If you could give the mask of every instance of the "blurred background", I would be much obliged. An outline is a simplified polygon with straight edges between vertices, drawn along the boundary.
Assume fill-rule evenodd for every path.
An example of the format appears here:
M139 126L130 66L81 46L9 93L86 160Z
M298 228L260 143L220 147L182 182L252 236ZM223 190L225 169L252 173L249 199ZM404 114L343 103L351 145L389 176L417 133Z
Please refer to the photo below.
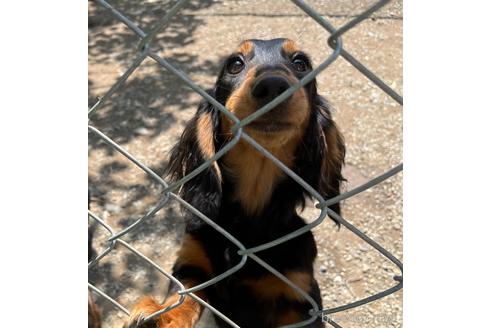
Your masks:
M190 1L158 35L152 47L205 90L213 86L222 58L232 51L242 39L283 37L293 39L319 64L333 52L326 42L330 34L289 1L232 0L214 1ZM152 59L146 59L123 86L91 118L91 123L160 175L168 160L168 153L202 98ZM402 107L340 57L317 77L319 93L329 100L335 110L334 117L345 137L347 149L344 190L350 190L402 162ZM319 250L316 270L325 308L335 307L369 296L394 285L393 276L399 273L398 268L345 228L338 229L329 219L313 230ZM92 196L91 209L118 232L146 213L159 199L160 186L124 157L110 148L93 134L89 134L89 186ZM402 1L393 1L343 36L344 48L395 90L402 95ZM138 37L94 1L89 1L89 106L93 105L127 69L136 56ZM402 173L342 203L342 215L402 261ZM120 246L89 271L89 281L129 309L143 295L150 294L162 301L166 293L169 280L124 248ZM170 201L159 213L122 238L169 272L184 230L182 211L176 203ZM335 314L331 317L343 327L402 327L402 290L392 295L361 307ZM127 0L109 2L147 32L175 1L150 0L146 1ZM376 1L363 0L315 1L306 1L336 27L343 25ZM126 317L110 303L93 295L102 312L103 327L121 327ZM96 227L94 246L100 253L107 245L106 230ZM310 221L318 217L319 211L310 205L301 215ZM204 319L201 327L212 327L209 320Z

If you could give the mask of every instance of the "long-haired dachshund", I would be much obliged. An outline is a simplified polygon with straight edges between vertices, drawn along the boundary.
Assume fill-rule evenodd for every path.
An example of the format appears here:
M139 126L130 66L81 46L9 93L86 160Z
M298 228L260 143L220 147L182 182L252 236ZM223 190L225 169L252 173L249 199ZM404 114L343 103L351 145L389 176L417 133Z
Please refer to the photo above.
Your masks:
M273 240L305 226L305 222L297 213L297 208L303 208L309 194L296 182L244 140L240 140L235 146L210 167L182 186L181 197L233 235L247 247L253 247ZM276 107L244 127L244 131L328 199L338 195L343 178L341 172L345 154L343 139L332 118L329 107L317 92L314 79ZM312 70L310 58L291 41L287 39L245 40L225 62L210 94L239 119L247 117L293 85ZM248 328L277 327L309 319L310 304L293 289L254 261L248 260L240 270L227 278L196 293L240 326ZM241 260L236 246L206 223L188 212L186 233L172 274L188 288L211 279L238 264ZM232 130L233 124L226 116L207 102L203 102L185 129L178 143L172 150L168 172L175 181L190 173L233 138ZM313 263L318 252L312 233L307 232L284 243L257 253L259 257L284 275L307 293L322 307L319 287L313 276ZM145 323L147 327L166 327L181 328L194 327L201 314L202 306L187 295L181 305ZM128 325L133 328L143 317L174 303L179 299L176 286L171 286L167 300L161 305L151 298L143 298L132 311ZM318 318L310 327L323 327L322 319ZM216 318L217 326L228 327L220 318ZM339 214L339 204L334 204L330 208Z

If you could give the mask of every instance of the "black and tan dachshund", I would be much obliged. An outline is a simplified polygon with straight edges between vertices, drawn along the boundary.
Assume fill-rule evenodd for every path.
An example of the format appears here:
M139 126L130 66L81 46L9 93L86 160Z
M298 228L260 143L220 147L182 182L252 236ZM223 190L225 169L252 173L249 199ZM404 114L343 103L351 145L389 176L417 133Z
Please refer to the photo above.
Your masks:
M309 194L270 160L241 139L235 146L210 167L185 184L181 190L181 197L233 235L247 247L253 247L273 240L305 226L305 222L296 212L303 207ZM341 172L345 154L344 141L332 118L329 106L317 92L316 82L312 80L276 107L244 127L244 131L326 198L338 195L343 178ZM224 63L214 87L209 93L239 119L247 117L289 88L312 70L312 64L307 54L300 50L293 41L286 39L244 41ZM309 319L310 304L292 288L249 258L244 267L229 277L196 293L242 328L277 327ZM187 213L186 233L172 274L188 288L206 281L226 271L240 262L237 246L193 214ZM171 152L168 174L175 180L190 173L233 138L233 122L207 102L203 102L185 129L178 143ZM286 242L257 253L259 257L284 275L307 293L322 307L319 287L313 275L313 263L317 254L316 243L310 231ZM194 327L200 316L203 307L187 295L181 305L147 322L142 326L183 328ZM163 305L149 297L142 299L133 309L128 325L134 328L141 318L176 302L179 298L176 286L172 286ZM323 321L319 318L308 327L324 327ZM218 327L229 327L220 318L216 318ZM339 214L339 204L334 204L330 208Z

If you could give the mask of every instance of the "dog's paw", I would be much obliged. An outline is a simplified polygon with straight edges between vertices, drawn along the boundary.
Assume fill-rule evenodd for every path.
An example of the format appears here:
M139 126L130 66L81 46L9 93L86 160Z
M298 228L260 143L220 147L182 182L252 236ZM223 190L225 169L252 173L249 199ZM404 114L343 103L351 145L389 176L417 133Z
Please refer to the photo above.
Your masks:
M123 327L126 328L162 328L166 327L159 324L160 315L144 322L145 318L149 316L162 308L153 298L147 297L138 302L133 309L128 320Z
M158 324L157 320L154 319L154 318L143 323L144 319L150 314L140 313L135 315L130 316L130 318L126 324L125 323L124 328L156 328L160 327Z
M133 309L127 322L124 326L124 328L185 328L192 327L193 315L186 310L186 306L170 310L148 320L145 320L147 317L173 303L174 303L174 300L170 300L170 304L160 305L153 299L149 297L146 297L139 302Z

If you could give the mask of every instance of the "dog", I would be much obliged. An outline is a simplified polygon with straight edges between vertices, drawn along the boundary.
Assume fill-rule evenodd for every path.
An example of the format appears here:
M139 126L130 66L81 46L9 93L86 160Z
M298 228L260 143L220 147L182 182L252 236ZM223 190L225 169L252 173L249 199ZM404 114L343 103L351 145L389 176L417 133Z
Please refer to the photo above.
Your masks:
M227 153L205 170L183 185L180 192L182 198L233 235L246 247L254 247L273 240L305 226L305 222L296 212L304 207L306 199L311 196L296 182L241 138ZM339 195L345 154L344 139L332 118L330 107L317 91L316 81L312 80L274 108L244 127L245 132L325 197L330 198ZM245 40L225 61L215 85L208 93L241 120L253 113L296 83L312 70L311 59L290 39L257 40ZM241 327L268 328L295 323L311 318L309 311L312 307L300 294L254 261L247 260L245 266L232 275L195 293ZM188 288L204 282L226 271L241 261L237 246L192 213L188 213L185 235L172 274ZM204 100L185 128L177 145L172 149L167 174L175 181L190 173L233 138L233 121ZM322 307L320 291L313 273L313 263L317 254L317 250L313 234L309 231L297 237L257 253L259 257L284 275L308 294ZM199 319L203 306L187 295L182 304L140 325L147 327L193 328ZM179 298L177 286L171 286L166 301L161 305L149 296L138 302L131 313L127 326L136 327L144 317L175 303ZM320 317L308 327L325 327ZM218 327L230 327L222 319L215 317ZM339 203L329 207L339 215L340 211Z

